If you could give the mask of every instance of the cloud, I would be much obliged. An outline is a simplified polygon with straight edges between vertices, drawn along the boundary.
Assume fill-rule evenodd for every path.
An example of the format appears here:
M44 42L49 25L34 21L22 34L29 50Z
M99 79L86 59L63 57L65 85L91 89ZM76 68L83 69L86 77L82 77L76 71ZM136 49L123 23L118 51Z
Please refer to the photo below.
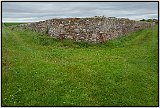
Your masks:
M125 17L131 19L137 20L145 18L158 18L158 2L2 2L2 21L5 22L30 22L43 20L55 18L77 17L90 17L94 16L103 15L107 17Z

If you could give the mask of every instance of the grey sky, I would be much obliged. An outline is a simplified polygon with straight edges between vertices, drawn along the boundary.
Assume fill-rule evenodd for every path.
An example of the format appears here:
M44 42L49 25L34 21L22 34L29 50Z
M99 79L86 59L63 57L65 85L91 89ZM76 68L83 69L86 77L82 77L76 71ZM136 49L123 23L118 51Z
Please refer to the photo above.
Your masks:
M103 15L107 17L123 17L136 20L143 19L154 18L158 19L158 3L156 2L3 2L2 5L2 21L5 22L30 22L43 20L55 18L77 17L84 17L97 16L101 16Z

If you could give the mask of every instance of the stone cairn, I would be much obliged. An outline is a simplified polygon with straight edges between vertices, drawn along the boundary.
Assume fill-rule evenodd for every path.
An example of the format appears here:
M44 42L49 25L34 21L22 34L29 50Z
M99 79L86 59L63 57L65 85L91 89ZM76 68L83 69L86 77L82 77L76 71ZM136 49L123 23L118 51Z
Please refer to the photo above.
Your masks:
M141 29L153 27L154 25L154 23L150 22L143 22L131 20L125 18L121 18L109 17L107 18L103 16L102 17L96 16L97 17L85 18L70 18L52 19L44 21L37 22L25 24L17 25L17 27L24 29L28 29L33 30L39 32L45 33L54 38L62 40L65 39L72 39L72 40L80 42L81 41L97 43L102 42L122 36L126 35L129 33L134 32Z

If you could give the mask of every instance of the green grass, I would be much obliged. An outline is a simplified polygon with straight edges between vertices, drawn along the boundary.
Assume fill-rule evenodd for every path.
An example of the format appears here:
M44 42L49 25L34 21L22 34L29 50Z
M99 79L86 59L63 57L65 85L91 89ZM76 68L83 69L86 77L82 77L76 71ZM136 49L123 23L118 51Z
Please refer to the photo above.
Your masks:
M156 26L154 30L148 29L139 31L123 37L100 44L96 44L78 43L67 40L61 42L42 34L26 30L12 30L7 27L2 29L2 106L158 106L158 27Z
M25 23L17 23L19 22L15 23L16 22L9 23L5 22L7 23L3 23L2 25L7 27L10 26L22 24L27 24Z

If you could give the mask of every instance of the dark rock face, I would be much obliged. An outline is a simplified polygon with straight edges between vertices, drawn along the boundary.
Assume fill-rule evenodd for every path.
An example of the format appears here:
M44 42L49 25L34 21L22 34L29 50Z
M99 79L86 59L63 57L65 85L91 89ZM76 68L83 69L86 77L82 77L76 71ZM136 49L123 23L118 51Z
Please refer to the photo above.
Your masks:
M143 22L131 20L123 18L119 18L111 17L108 18L104 17L93 17L89 18L68 18L54 19L43 21L27 24L22 24L17 26L23 29L27 29L34 30L40 32L46 33L51 36L58 39L62 40L66 38L69 39L71 39L75 41L82 41L91 42L95 43L104 42L108 40L116 38L120 36L125 35L129 33L134 32L141 29L153 27L154 25L154 23L148 22Z

